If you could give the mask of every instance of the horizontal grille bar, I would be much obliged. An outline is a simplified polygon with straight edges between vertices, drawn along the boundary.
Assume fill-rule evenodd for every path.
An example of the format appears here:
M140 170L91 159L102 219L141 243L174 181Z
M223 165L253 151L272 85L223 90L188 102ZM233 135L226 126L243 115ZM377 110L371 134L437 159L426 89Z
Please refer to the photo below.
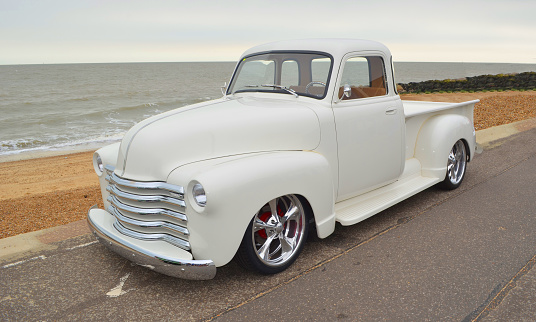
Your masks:
M142 233L131 230L125 227L117 220L116 220L113 225L119 232L127 236L138 239L143 240L151 241L158 240L162 240L188 251L191 250L189 242L172 236L167 234L160 233L150 234Z
M180 199L184 199L184 188L179 186L172 185L164 182L139 182L122 179L112 172L111 174L106 177L106 180L116 185L130 188L146 190L163 190L171 192L178 195L174 197L180 197Z
M116 186L112 185L108 185L106 190L112 194L122 198L144 203L162 202L182 207L186 206L185 201L166 196L154 195L140 195L129 193L119 190Z
M165 228L173 231L174 232L179 233L185 236L189 236L189 232L186 228L163 221L146 221L138 220L127 217L123 215L119 212L117 210L114 206L109 206L107 210L111 213L120 221L127 224L144 228Z
M157 208L141 208L127 205L119 201L114 195L110 195L107 199L110 203L114 205L119 211L123 212L127 212L144 216L147 215L160 215L173 218L185 223L187 222L187 218L184 214L169 210L165 209Z

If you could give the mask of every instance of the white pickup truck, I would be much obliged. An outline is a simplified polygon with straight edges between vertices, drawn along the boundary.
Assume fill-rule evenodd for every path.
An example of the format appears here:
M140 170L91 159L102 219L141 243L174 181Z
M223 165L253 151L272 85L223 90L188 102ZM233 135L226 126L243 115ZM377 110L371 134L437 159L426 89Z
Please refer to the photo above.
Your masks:
M342 39L311 39L270 43L249 49L241 57L222 98L169 111L142 121L129 130L121 142L96 150L93 160L100 182L105 209L90 208L87 219L91 230L105 246L136 263L167 275L188 279L212 279L217 269L235 258L245 267L266 274L278 273L291 265L300 254L310 230L324 239L334 232L336 222L346 225L355 224L435 184L451 189L457 188L463 180L467 164L474 156L477 149L473 119L474 101L458 103L402 102L396 90L390 51L383 45L372 41Z

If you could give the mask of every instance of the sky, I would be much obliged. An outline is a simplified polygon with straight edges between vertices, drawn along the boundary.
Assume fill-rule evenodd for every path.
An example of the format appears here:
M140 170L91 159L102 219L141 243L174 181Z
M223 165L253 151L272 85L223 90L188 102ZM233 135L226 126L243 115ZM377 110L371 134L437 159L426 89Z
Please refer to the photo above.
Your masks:
M446 1L418 0L317 1L313 0L280 1L236 0L149 0L145 1L131 0L0 0L0 65L27 64L131 62L230 61L234 61L249 47L272 41L307 38L351 38L375 40L383 43L390 48L395 61L536 63L536 0L450 0Z

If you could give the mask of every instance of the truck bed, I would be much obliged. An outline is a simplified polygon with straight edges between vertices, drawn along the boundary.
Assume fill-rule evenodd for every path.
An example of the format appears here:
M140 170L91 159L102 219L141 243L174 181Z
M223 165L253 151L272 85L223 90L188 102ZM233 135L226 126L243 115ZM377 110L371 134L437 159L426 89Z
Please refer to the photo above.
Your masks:
M412 117L420 115L425 114L451 109L468 105L475 104L479 102L479 100L473 100L460 103L435 102L417 101L403 101L404 112L406 119Z
M478 100L473 100L460 103L437 102L415 101L402 101L404 110L406 129L406 160L414 157L414 150L417 138L420 130L423 125L431 116L441 114L456 114L464 116L473 124L473 113L474 105L480 101Z

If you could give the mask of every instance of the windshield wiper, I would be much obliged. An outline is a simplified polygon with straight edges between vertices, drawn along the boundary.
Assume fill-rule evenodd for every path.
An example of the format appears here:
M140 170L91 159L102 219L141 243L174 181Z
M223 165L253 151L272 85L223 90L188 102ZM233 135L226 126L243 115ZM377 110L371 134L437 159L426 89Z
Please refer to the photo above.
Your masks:
M289 93L293 95L297 98L300 96L293 90L287 87L281 85L269 84L263 84L261 85L247 85L244 87L269 87L276 88L284 90Z

